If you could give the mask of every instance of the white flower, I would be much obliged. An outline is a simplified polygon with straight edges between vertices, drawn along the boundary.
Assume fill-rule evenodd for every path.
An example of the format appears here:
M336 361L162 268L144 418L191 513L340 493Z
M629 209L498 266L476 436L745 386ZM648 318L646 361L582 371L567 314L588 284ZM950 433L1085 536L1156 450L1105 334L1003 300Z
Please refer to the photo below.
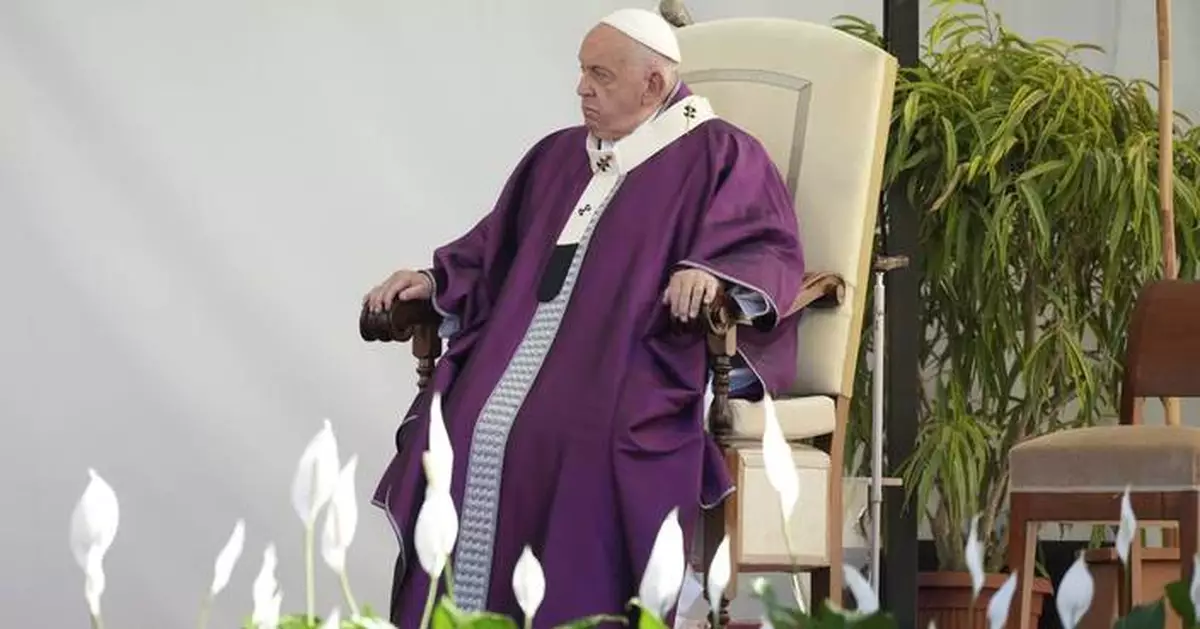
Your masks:
M784 522L790 521L799 497L799 480L791 448L785 438L778 420L774 403L770 395L764 395L763 402L765 418L762 442L762 454L767 479L779 496Z
M243 551L245 535L245 524L243 519L239 519L236 523L233 531L226 544L219 553L215 562L213 579L210 589L210 595L214 597L218 594L227 586L233 570Z
M355 479L358 457L354 454L338 476L325 518L325 524L322 537L322 555L326 563L336 574L345 573L346 555L355 535L358 522L358 507L356 498Z
M987 607L988 629L1002 629L1006 625L1017 580L1017 573L1012 573L992 597Z
M261 569L253 583L252 595L253 603L252 622L257 629L274 629L278 627L281 611L282 593L276 578L277 556L274 544L269 544L264 551Z
M430 412L429 442L427 451L423 457L427 482L427 491L440 491L449 492L452 477L454 462L454 454L443 415L440 394L435 393L432 398Z
M512 579L512 587L519 606L528 621L535 617L537 611L544 599L546 591L546 581L542 567L530 548L526 545L515 566Z
M76 561L85 574L85 595L90 612L95 618L100 616L100 600L105 588L105 576L103 570L103 559L114 540L119 526L119 504L115 493L109 484L92 469L88 469L89 481L71 516L70 537L71 548Z
M1127 565L1131 546L1138 532L1138 522L1132 508L1130 498L1130 487L1127 486L1122 497L1120 508L1120 517L1118 531L1116 537L1116 551L1123 564Z
M1056 600L1056 606L1063 629L1074 629L1090 607L1094 593L1094 582L1081 553L1065 574L1059 585Z
M879 599L870 584L856 568L848 564L844 564L843 569L846 585L850 590L856 602L857 611L862 614L869 615L879 611Z
M732 567L729 536L725 535L715 552L710 564L707 577L707 592L712 613L718 613L723 598L732 575Z
M416 521L414 540L419 561L425 571L434 582L439 578L454 547L458 530L458 516L453 500L448 492L439 491L427 492Z
M339 608L334 608L326 619L322 623L319 629L340 629L341 623Z
M292 501L295 510L307 529L312 528L320 511L332 495L339 473L339 464L337 443L329 420L324 420L322 429L314 436L305 449L299 461L292 487Z
M1189 597L1195 610L1200 614L1200 553L1193 556L1193 573L1191 582L1189 586Z
M678 508L672 508L662 522L651 550L639 589L639 598L643 608L653 613L660 619L664 618L676 602L682 586L686 568L686 562L683 535L678 516Z
M968 538L965 547L965 561L972 581L973 599L978 597L984 584L983 557L983 548L978 536L978 523L980 518L978 514L972 517Z

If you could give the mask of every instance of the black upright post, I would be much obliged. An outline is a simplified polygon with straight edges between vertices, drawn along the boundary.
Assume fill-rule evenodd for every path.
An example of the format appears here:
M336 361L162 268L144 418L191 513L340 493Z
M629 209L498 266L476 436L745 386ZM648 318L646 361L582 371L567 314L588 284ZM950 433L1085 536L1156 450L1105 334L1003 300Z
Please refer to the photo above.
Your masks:
M905 255L911 260L908 267L890 272L887 277L885 332L887 349L886 367L885 426L886 464L889 476L898 477L900 467L913 451L918 428L919 344L923 336L918 281L923 262L918 247L918 215L905 196L905 181L899 181L885 192L884 233L885 256ZM917 629L918 519L913 509L905 504L905 488L889 487L884 496L885 569L881 577L883 607L894 615L900 629ZM920 34L919 0L883 0L883 26L887 48L898 60L901 67L913 67L918 63Z

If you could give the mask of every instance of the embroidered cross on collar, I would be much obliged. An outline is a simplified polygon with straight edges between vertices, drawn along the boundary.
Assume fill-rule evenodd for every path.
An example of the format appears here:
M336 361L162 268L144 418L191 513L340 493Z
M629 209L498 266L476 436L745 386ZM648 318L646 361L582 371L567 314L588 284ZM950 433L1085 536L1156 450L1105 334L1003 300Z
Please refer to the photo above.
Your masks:
M597 168L603 172L607 172L610 167L612 162L613 156L612 154L608 154L601 158L597 162Z

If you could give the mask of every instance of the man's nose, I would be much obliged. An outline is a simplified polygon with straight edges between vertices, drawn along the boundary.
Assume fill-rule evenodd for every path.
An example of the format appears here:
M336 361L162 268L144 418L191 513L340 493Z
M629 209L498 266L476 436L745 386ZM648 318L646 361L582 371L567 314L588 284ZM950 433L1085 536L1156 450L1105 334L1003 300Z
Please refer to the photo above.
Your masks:
M586 75L581 75L577 84L576 94L581 97L591 96L592 92L587 80Z

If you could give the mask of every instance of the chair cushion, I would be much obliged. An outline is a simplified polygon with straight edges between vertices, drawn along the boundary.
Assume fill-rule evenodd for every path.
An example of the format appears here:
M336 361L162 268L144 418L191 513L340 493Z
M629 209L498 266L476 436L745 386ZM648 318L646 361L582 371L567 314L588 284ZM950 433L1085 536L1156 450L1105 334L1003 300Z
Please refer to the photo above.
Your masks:
M1031 439L1010 449L1011 491L1018 492L1124 491L1127 486L1144 491L1179 491L1200 488L1200 429L1174 426L1125 425L1093 427L1059 431Z
M826 396L808 396L802 397L778 399L774 401L777 416L786 439L794 440L804 439L833 433L836 423L836 412L833 398ZM741 439L761 439L764 431L765 423L764 405L760 402L751 402L746 400L734 399L729 401L733 412L733 437Z

